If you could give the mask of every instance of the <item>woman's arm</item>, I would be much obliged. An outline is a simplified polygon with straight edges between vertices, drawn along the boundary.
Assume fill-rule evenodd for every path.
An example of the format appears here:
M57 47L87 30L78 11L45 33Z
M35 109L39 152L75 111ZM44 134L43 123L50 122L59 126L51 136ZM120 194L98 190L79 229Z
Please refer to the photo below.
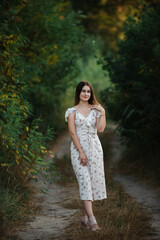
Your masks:
M97 126L96 124L97 128L98 133L99 132L103 132L106 126L106 122L105 111L102 113L101 114L100 118L97 118Z
M75 146L79 153L81 161L81 163L84 167L87 163L87 159L85 154L81 145L78 137L76 133L75 120L75 112L72 112L68 117L68 127L70 135Z
M96 122L97 131L99 132L103 132L106 126L106 123L105 110L101 105L93 105L90 107L99 111L101 115L98 119L97 117L97 124Z

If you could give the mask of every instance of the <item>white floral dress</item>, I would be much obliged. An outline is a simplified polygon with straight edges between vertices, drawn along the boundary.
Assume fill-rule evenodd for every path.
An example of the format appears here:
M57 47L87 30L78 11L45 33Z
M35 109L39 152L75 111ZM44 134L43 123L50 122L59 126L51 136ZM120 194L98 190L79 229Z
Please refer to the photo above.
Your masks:
M100 116L100 112L94 109L92 109L87 117L81 114L76 108L72 107L73 108L68 108L65 114L65 120L67 121L68 116L75 110L75 118L76 132L80 141L82 147L86 155L87 159L87 165L83 166L80 162L79 152L74 145L72 140L70 149L71 151L71 160L73 168L79 184L80 196L81 200L101 200L107 198L107 197L104 172L103 153L102 147L99 138L97 134L96 122L96 118Z

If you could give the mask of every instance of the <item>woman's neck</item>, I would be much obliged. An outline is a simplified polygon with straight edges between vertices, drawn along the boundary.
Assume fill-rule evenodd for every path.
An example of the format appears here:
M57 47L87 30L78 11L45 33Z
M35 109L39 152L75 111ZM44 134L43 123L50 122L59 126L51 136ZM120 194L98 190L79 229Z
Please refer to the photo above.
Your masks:
M80 100L78 104L80 107L88 107L89 105L88 100L87 102L83 101Z

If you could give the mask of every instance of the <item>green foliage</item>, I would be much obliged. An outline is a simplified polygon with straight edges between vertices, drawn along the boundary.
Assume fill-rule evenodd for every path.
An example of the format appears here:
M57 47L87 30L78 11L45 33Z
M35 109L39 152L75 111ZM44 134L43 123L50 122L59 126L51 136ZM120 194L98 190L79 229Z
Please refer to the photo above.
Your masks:
M124 23L129 15L133 16L136 13L141 12L141 9L144 1L142 0L122 0L118 1L112 0L106 1L108 0L87 0L89 1L83 0L70 0L75 10L80 10L84 13L86 17L84 18L82 22L84 25L88 33L94 35L101 37L102 39L105 43L105 49L107 49L107 52L115 52L116 49L117 51L117 38L123 39L124 35L123 33L124 31L123 23ZM158 2L158 0L154 0L154 2Z
M73 12L68 3L64 3L63 1L53 1L33 0L35 1L30 1L19 11L19 15L22 20L22 26L23 35L25 35L29 41L24 50L24 57L28 67L24 77L28 82L30 87L30 91L28 96L34 107L34 117L40 117L44 120L41 126L45 131L48 126L53 127L58 131L63 128L63 119L60 112L62 101L67 88L78 72L77 64L76 62L80 55L80 50L85 36L83 28L80 25L80 13Z
M90 43L92 51L92 53L88 59L87 63L81 60L82 61L79 61L80 74L78 75L76 79L77 83L84 80L91 82L94 88L96 96L99 100L99 94L101 90L110 86L111 84L107 71L105 74L102 68L102 63L103 59L102 56L102 52L104 48L104 45L100 38L96 37L90 37Z
M81 51L81 59L80 57L77 63L78 70L78 74L75 78L73 82L70 82L70 84L62 98L62 104L61 102L62 112L59 112L59 114L64 121L64 114L67 108L73 106L74 102L74 99L75 89L79 81L89 81L93 86L98 101L100 101L100 91L107 87L111 86L111 82L107 72L104 73L103 69L102 71L102 65L97 63L101 58L102 60L102 55L101 53L103 49L104 45L103 43L98 37L88 36L85 40L83 44L83 47Z
M62 122L59 112L61 108L61 100L68 86L77 72L76 63L84 36L84 32L80 25L80 13L74 13L68 4L61 1L44 1L40 0L28 1L12 1L2 0L0 4L0 19L1 23L0 36L0 52L1 56L0 61L0 190L1 188L0 202L7 202L5 210L0 207L0 220L5 223L9 221L14 223L13 216L15 213L15 219L20 209L18 209L19 202L18 197L24 186L29 179L36 179L36 174L40 174L44 177L51 181L57 177L54 164L47 161L44 157L48 151L48 147L47 142L53 138L53 125L57 130L61 128ZM17 192L17 185L21 190ZM10 190L15 188L15 193ZM50 175L50 171L55 172ZM14 201L15 194L17 194Z
M109 71L111 79L114 85L114 88L104 90L102 95L113 119L119 124L119 130L122 136L126 137L126 141L129 145L134 144L140 145L142 144L148 148L148 146L154 146L158 149L160 145L159 137L160 133L160 128L159 124L160 120L160 97L159 99L160 83L159 79L160 73L160 7L155 7L157 8L145 9L142 15L138 18L130 18L125 25L125 38L123 41L119 41L119 50L116 58L112 59L105 59L109 62L104 67Z
M51 139L52 135L52 131L48 129L44 135L38 130L40 119L35 119L30 121L32 114L32 106L26 97L29 87L28 83L24 80L25 66L25 60L21 53L22 50L28 41L21 33L13 23L11 18L6 15L1 18L2 24L0 35L1 48L0 49L1 53L0 64L0 107L0 147L1 151L0 158L0 177L5 187L17 184L20 179L22 186L28 178L32 177L32 173L37 171L32 169L35 164L41 165L44 153L42 153L41 147L46 148L46 140ZM10 29L10 24L12 25Z

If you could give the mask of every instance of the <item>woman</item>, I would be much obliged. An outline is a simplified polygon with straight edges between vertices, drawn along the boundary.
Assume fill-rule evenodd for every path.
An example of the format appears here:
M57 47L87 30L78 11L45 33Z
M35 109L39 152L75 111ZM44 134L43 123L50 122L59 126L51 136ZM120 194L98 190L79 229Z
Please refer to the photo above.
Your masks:
M80 193L80 197L82 201L84 209L84 213L81 219L82 225L86 227L90 227L92 231L100 230L93 213L92 206L92 202L95 200L101 200L107 198L104 173L103 156L103 152L101 144L96 131L103 132L106 126L105 113L104 109L97 101L94 94L93 89L90 83L86 81L81 81L77 86L75 94L75 100L74 107L68 108L65 114L65 118L68 123L68 128L72 139L71 146L71 159L74 171L76 175L78 181Z

